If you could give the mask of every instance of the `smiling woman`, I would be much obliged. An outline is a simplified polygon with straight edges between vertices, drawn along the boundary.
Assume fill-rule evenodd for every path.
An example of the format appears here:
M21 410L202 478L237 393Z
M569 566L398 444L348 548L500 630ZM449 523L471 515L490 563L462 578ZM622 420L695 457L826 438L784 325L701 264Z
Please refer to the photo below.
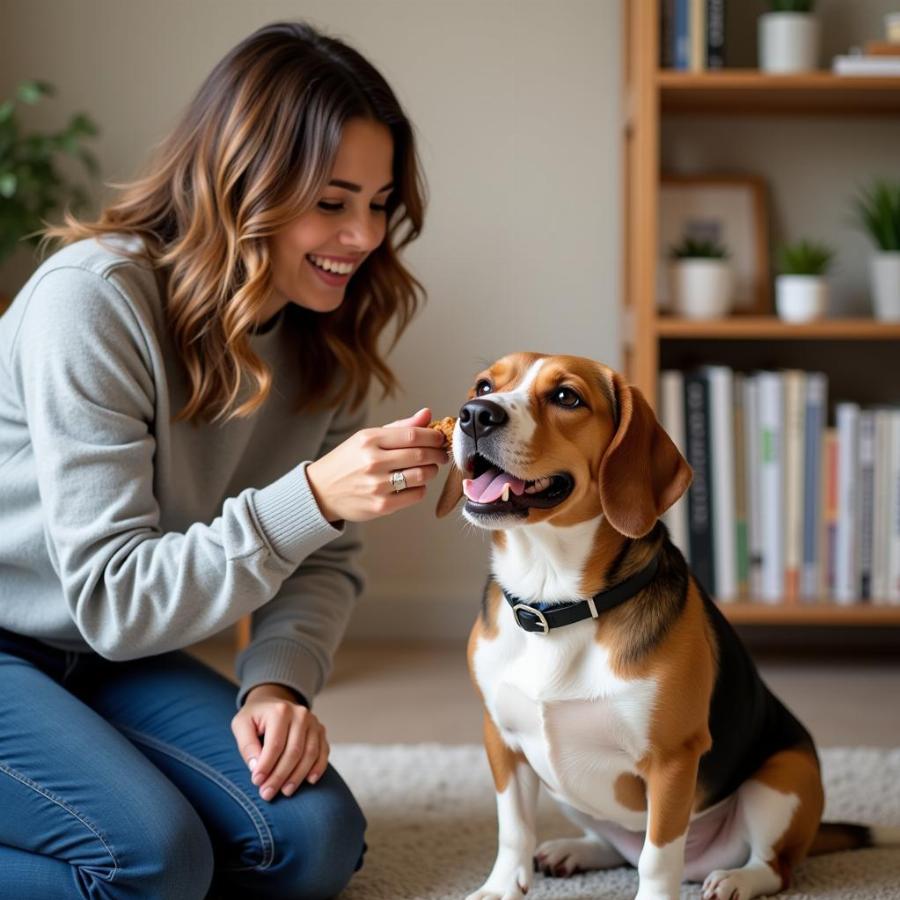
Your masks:
M147 169L92 223L71 218L46 234L65 245L42 264L0 320L0 672L0 760L0 808L7 811L0 841L0 895L23 898L152 897L185 900L216 897L325 898L338 893L363 861L365 819L351 792L330 765L327 732L309 706L322 687L362 583L358 523L420 503L447 454L427 408L387 426L366 428L364 399L373 379L389 392L396 384L378 346L389 325L401 333L424 295L398 254L422 229L424 202L411 125L384 78L356 50L301 23L275 23L247 37L216 65ZM252 640L237 662L239 689L181 651L252 614Z

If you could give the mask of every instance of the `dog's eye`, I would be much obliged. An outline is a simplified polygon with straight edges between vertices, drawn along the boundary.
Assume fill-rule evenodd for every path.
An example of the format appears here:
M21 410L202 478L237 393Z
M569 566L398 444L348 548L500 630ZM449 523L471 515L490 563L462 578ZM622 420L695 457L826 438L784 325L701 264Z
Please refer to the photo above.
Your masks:
M581 406L585 403L578 394L573 390L569 388L559 388L553 395L552 400L556 405L571 409Z
M477 397L485 394L491 393L493 389L491 384L486 378L478 381L475 387L475 393Z

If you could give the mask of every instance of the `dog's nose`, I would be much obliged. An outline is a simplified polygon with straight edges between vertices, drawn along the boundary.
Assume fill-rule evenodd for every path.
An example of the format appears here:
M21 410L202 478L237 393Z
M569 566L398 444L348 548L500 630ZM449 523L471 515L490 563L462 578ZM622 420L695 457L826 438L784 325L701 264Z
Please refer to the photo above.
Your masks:
M476 440L485 436L508 421L508 416L506 412L500 405L486 398L476 398L465 404L459 412L459 421L461 429L465 434Z

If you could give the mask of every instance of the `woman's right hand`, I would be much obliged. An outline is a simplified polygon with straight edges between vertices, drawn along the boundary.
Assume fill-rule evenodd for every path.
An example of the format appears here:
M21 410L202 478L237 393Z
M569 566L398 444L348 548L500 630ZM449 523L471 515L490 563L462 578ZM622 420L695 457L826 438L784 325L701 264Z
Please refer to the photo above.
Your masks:
M307 477L318 505L324 517L333 524L340 521L360 522L390 514L424 499L426 484L438 474L438 466L448 461L447 451L443 449L444 437L439 431L427 427L431 414L427 407L409 418L390 423L380 428L368 428L357 432L329 453L306 466ZM392 472L403 472L408 488L396 492L390 481Z

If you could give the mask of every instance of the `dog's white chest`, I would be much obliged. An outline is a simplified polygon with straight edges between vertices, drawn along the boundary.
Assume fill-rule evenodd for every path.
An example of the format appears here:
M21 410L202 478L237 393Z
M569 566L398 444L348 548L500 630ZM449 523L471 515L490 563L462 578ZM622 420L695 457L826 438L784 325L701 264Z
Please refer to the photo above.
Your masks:
M657 687L652 680L621 681L609 670L604 649L595 642L592 622L578 623L547 636L524 633L501 609L498 637L479 644L474 653L474 673L489 711L508 746L521 750L550 793L560 800L596 818L616 822L629 829L644 829L647 813L624 805L620 777L636 773L635 765L647 751L650 719Z

